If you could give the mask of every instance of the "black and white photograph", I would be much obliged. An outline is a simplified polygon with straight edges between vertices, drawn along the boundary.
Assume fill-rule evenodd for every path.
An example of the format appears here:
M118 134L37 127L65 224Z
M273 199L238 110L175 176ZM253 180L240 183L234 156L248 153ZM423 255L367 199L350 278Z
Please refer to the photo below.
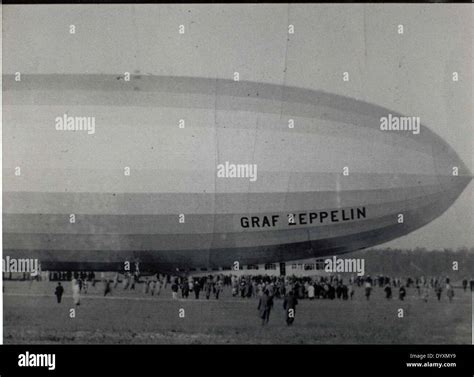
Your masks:
M334 345L449 345L470 346L474 345L473 102L473 43L474 9L472 4L392 3L177 3L3 4L2 8L2 236L3 346L144 345L259 345L327 346ZM455 353L425 354L407 353L406 368L435 368L445 375L456 366ZM18 367L55 371L55 357L36 358L29 352L18 356Z

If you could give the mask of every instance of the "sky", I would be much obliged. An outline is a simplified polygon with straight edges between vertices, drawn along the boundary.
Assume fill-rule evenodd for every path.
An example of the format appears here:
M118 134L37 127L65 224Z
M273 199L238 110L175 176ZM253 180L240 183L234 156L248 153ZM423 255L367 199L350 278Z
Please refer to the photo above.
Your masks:
M178 5L9 5L3 6L3 72L8 75L18 71L27 74L64 73L119 74L125 72L139 72L143 74L228 78L232 80L234 72L239 72L241 80L279 84L326 91L374 103L404 114L415 114L421 117L423 123L449 143L468 167L473 172L472 88L473 84L472 49L474 8L468 4L202 4ZM407 248L453 248L474 246L473 207L474 191L472 182L447 212L420 230L390 242L385 246ZM342 72L350 72L350 82L341 81ZM459 81L453 83L452 72L458 72ZM294 34L288 34L288 25L294 25ZM70 34L70 25L75 25L75 34ZM180 25L184 25L184 35L178 32ZM399 25L403 25L403 34L399 34Z

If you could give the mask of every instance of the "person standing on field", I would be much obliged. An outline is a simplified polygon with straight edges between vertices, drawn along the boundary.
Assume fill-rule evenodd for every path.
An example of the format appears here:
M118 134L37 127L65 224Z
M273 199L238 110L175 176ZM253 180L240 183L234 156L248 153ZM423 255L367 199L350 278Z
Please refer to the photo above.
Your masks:
M269 320L270 313L273 306L273 300L269 293L267 289L265 289L263 294L260 298L258 306L259 313L262 320L262 326L266 324L268 324Z
M63 292L64 294L64 289L59 281L58 284L55 290L55 294L57 298L57 303L61 303Z
M77 279L73 279L72 281L72 285L73 301L76 306L79 306L80 304L80 288L81 290L79 283Z
M370 281L368 279L365 283L365 295L367 300L369 300L372 288L372 285Z

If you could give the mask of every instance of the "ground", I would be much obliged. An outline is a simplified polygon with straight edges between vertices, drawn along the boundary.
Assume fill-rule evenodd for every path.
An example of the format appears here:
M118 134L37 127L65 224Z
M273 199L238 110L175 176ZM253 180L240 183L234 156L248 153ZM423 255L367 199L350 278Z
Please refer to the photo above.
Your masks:
M159 297L144 294L141 285L134 291L124 291L121 286L113 290L111 296L103 297L103 285L99 283L81 298L81 304L77 309L75 318L70 318L70 309L74 307L71 294L71 282L63 282L65 293L62 304L57 304L54 293L55 282L4 281L4 344L30 343L109 344L283 344L440 344L471 343L472 321L472 292L456 288L454 301L449 304L445 292L439 303L433 295L424 303L413 288L409 289L405 301L400 301L396 298L389 301L385 299L381 288L375 288L370 301L366 301L362 288L356 289L354 301L332 300L301 300L296 311L296 319L293 327L287 327L281 300L276 300L268 326L262 327L257 310L257 299L232 298L228 287L219 300L189 299L172 301L170 287L162 291ZM397 317L399 308L404 309L404 318ZM184 318L179 317L179 309L184 309Z

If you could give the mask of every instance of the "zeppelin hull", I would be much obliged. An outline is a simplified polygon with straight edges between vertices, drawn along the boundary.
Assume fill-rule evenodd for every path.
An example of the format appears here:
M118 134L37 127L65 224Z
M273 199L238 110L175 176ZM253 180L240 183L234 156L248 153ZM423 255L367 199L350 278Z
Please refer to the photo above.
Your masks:
M328 93L274 85L209 79L137 76L127 83L115 76L52 75L25 77L19 84L8 76L4 76L4 254L16 257L39 258L44 268L88 268L106 269L130 260L167 269L230 266L235 262L250 264L293 260L344 253L380 244L418 229L443 213L457 198L471 179L470 173L450 146L422 124L418 133L408 130L381 130L381 117L402 115L378 106ZM66 130L58 128L57 119L72 117L94 118L94 130ZM225 164L256 167L253 176L219 175L218 169Z

